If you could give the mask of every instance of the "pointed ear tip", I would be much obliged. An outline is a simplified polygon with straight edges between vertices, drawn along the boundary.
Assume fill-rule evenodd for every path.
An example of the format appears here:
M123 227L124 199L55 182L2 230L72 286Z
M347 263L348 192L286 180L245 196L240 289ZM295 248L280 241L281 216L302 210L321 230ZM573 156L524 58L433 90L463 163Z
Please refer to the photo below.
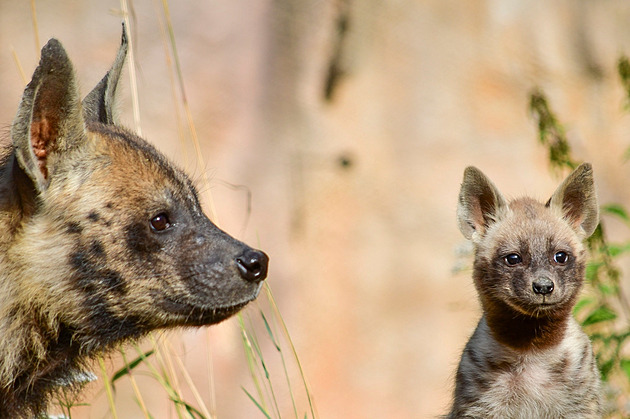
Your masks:
M121 44L126 44L128 43L127 36L127 29L124 20L122 22L122 31L121 40Z
M50 38L47 42L43 48L47 48L51 46L56 45L60 46L61 44L59 40L55 38Z
M581 164L580 164L576 170L578 170L578 168L581 172L588 173L592 173L593 169L591 163L586 162Z
M485 176L481 170L480 170L474 166L469 166L465 168L463 176L464 180L469 179L469 180L476 179L481 179L485 178Z
M588 182L590 183L594 183L594 178L592 165L589 163L583 163L576 171L579 169L580 175L582 177Z
M41 50L41 56L37 67L29 84L38 80L54 68L55 68L63 72L72 71L72 65L69 57L61 42L54 38L51 38L44 46Z
M48 41L44 46L41 51L42 52L42 56L52 54L50 53L63 52L65 55L65 50L62 45L60 41L55 38L52 38L48 40Z

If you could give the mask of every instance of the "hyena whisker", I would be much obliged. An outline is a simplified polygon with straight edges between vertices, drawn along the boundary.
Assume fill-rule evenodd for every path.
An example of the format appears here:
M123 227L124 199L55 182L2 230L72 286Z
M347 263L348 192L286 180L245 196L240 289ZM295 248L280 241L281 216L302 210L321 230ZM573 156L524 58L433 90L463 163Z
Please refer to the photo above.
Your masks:
M245 214L241 228L239 236L244 236L251 217L252 207L252 193L250 188L245 185L229 183L229 182L223 180L217 179L216 181L222 185L234 191L244 191L246 195L246 205Z
M196 167L191 175L191 179L194 185L199 191L200 195L201 194L207 193L212 184L216 177L216 169L207 167L202 170L198 173L196 173L198 167Z
M118 125L114 109L116 91L128 49L127 35L123 27L121 45L111 68L93 90L81 101L72 64L60 43L52 38L42 50L41 60L25 90L10 132L11 144L0 152L0 338L0 418L25 418L42 416L53 393L78 390L84 382L84 368L91 360L130 340L137 340L157 329L211 325L225 320L256 298L267 273L268 257L217 228L202 211L197 190L189 177L146 141Z

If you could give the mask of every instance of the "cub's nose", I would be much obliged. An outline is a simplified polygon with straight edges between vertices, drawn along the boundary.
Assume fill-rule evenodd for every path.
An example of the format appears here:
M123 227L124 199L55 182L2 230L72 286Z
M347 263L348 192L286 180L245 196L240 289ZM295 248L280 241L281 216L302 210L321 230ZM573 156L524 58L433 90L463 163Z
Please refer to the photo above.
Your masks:
M236 258L236 263L240 274L242 278L249 282L255 282L257 283L262 281L267 277L268 263L268 256L263 252L252 249L247 249L243 254Z
M540 278L535 280L534 279L532 286L534 293L541 295L547 295L552 293L554 289L554 285L553 281L547 278Z

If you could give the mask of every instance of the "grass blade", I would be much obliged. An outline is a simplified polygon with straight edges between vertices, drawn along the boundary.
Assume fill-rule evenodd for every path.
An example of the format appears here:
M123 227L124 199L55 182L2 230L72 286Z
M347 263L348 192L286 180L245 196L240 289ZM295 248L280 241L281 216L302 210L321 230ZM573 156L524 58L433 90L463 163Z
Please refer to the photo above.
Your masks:
M255 398L243 387L242 388L242 389L250 399L258 408L265 416L268 419L272 419L270 415L267 412Z
M297 365L302 381L309 405L310 411L313 418L318 418L318 416L311 391L306 378L303 367L300 361L294 344L291 338L285 322L281 315L277 305L270 286L266 281L265 286L266 293L274 313L274 315L282 329L283 334L291 349L293 357Z
M102 374L103 380L104 380L105 388L109 405L111 414L113 419L118 419L114 398L113 389L107 373L105 364L104 360L101 355L98 360Z
M125 365L117 371L111 376L110 381L112 384L121 378L129 374L129 372L135 368L140 364L146 359L150 357L155 351L153 348L145 353L144 352L142 357L138 357L131 362L127 362L125 361Z
M120 352L125 363L126 369L126 374L129 378L138 404L144 414L145 418L150 418L147 408L136 381L134 376L130 371L135 367L129 366L127 361L125 351L121 348ZM133 362L137 362L136 366L142 361L138 358ZM112 382L112 388L113 386L113 380L109 380Z

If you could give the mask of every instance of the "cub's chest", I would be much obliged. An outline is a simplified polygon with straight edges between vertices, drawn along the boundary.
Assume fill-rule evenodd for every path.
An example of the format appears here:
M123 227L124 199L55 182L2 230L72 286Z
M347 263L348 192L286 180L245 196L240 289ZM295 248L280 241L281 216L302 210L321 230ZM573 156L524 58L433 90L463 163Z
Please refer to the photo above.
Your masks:
M562 412L565 396L564 371L551 363L526 357L504 364L500 364L493 370L486 373L486 389L484 397L487 407L498 417L514 417L507 412L519 412L520 417L540 417L542 412L550 413L557 409Z
M543 393L543 397L548 398L548 393L554 389L557 385L557 378L551 370L550 366L545 363L533 361L528 359L521 359L510 364L498 365L497 369L488 373L489 377L487 382L490 383L490 390L498 396L504 399L523 397L536 398Z

